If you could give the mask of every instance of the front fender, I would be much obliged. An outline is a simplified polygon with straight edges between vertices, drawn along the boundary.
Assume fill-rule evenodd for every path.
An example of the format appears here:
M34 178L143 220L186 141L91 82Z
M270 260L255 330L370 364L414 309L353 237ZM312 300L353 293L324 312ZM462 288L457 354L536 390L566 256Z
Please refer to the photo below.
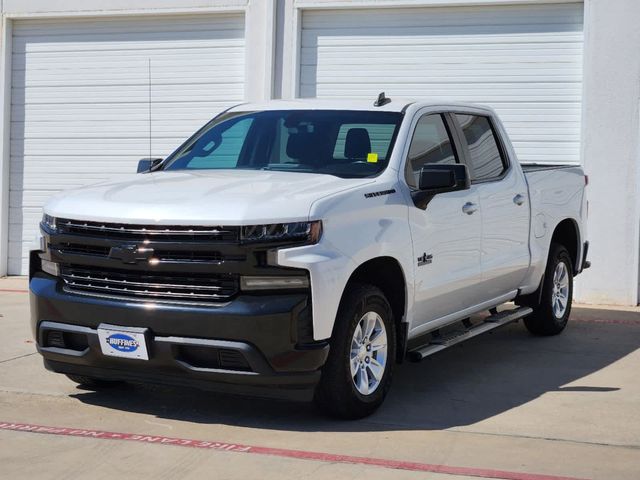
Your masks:
M311 282L314 340L324 340L331 336L340 301L349 280L356 269L367 261L380 257L391 257L398 261L404 273L407 285L406 314L405 321L411 322L413 299L413 250L408 221L407 207L401 194L391 185L374 184L323 199L312 206L310 218L323 220L323 234L319 243L315 245L279 250L277 256L279 265L309 270ZM388 192L382 195L366 195L377 192Z

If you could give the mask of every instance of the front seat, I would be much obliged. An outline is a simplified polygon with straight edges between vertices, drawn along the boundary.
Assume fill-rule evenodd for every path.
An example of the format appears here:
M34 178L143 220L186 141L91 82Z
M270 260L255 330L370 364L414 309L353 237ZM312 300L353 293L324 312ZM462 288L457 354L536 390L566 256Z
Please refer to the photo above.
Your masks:
M352 128L348 130L346 137L344 155L350 161L366 161L369 153L371 153L371 143L368 131L364 128Z

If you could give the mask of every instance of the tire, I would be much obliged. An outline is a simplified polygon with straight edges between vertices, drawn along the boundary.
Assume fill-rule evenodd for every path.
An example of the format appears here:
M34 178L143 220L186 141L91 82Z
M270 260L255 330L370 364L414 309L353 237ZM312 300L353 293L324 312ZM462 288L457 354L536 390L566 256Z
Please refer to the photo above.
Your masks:
M532 314L524 319L525 326L533 335L546 336L557 335L565 329L571 312L573 289L573 272L572 261L568 251L563 245L552 243L545 273L539 302L532 306L534 310ZM564 308L560 308L563 302L557 303L560 298L565 298ZM561 276L563 271L565 275L564 279L556 277L556 273Z
M65 374L70 380L84 387L92 389L110 388L122 384L123 382L115 380L106 380L90 377L72 374Z
M390 388L394 364L396 359L396 329L391 307L383 292L376 287L364 284L354 284L346 291L338 312L331 341L329 356L322 370L321 379L316 389L314 402L322 412L331 416L344 419L359 419L372 414L383 402ZM374 324L369 338L363 332L363 326ZM386 335L386 348L381 347L384 343L384 335ZM354 364L356 373L352 374ZM358 349L353 351L352 346Z

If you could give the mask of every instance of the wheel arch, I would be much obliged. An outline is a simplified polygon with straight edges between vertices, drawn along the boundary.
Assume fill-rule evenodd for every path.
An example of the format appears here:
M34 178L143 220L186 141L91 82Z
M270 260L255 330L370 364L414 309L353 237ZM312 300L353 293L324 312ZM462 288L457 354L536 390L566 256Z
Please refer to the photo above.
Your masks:
M408 292L405 273L400 263L396 258L388 256L380 256L368 260L362 263L353 271L346 284L342 295L341 304L347 291L353 284L360 283L373 285L380 289L385 295L390 304L392 311L397 333L397 360L402 361L406 350L407 334L407 324L404 320L407 312Z
M558 223L551 238L551 244L556 243L563 245L568 251L572 261L574 275L580 271L580 258L581 244L580 233L578 225L574 219L567 218Z

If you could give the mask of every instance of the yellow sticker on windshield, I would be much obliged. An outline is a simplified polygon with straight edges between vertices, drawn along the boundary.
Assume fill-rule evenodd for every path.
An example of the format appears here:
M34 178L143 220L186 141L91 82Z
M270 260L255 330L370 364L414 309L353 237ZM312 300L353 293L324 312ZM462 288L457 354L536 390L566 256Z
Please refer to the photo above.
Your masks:
M368 153L367 158L367 162L370 163L377 163L378 161L378 154L376 153Z

